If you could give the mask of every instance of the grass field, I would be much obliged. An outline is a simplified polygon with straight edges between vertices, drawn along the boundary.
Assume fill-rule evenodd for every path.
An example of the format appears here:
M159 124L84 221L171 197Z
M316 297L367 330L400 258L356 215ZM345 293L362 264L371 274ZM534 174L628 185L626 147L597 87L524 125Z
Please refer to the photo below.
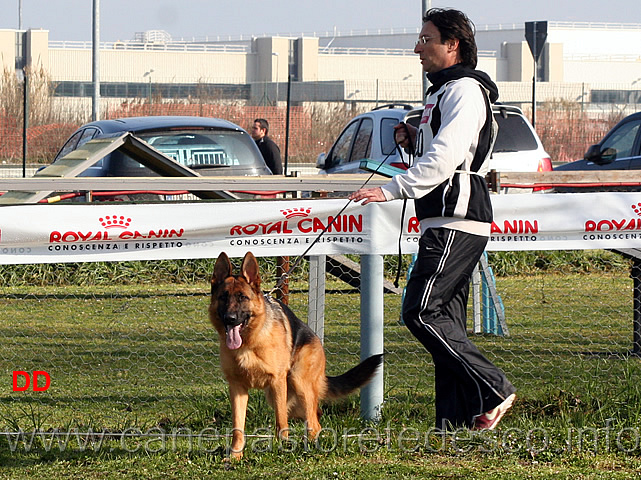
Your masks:
M518 402L497 433L473 434L463 430L443 438L430 430L433 423L433 372L429 356L398 321L400 297L385 295L385 400L380 424L367 424L360 421L358 395L323 407L323 434L318 442L305 441L301 423L292 423L292 442L282 443L272 440L273 414L258 391L251 395L248 416L248 447L244 461L232 463L225 461L226 435L231 427L229 402L219 369L217 339L206 318L207 284L58 287L2 287L0 363L3 387L0 398L0 478L289 478L471 478L630 479L641 473L641 360L631 355L632 283L626 274L570 275L503 276L496 281L505 306L510 336L474 335L474 342L505 371L518 389ZM328 374L338 374L359 361L359 295L350 291L329 293L326 302L325 346L328 353ZM52 386L45 392L12 392L12 371L48 371ZM290 304L302 319L307 315L307 292L294 288Z

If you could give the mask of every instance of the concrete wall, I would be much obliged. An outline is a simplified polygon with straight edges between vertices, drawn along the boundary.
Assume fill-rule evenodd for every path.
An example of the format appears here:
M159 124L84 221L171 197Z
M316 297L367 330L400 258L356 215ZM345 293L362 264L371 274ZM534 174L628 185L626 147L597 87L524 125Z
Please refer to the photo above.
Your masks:
M319 39L314 37L298 38L299 47L298 52L299 56L297 60L299 65L299 70L298 75L300 81L319 81L319 73L318 60L319 54L318 50L319 44Z
M415 78L421 77L421 66L416 56L412 55L403 56L399 55L390 56L378 55L355 55L333 54L320 54L318 58L318 74L320 79L327 80L375 80L376 78L401 81L410 75Z
M217 83L247 83L255 74L255 55L239 53L168 52L143 51L100 50L100 72L101 82L149 82L149 76L143 76L147 72L154 70L151 74L151 81L158 83L196 83L202 81ZM51 49L49 52L51 80L91 81L92 51L87 49L66 49Z
M600 59L596 58L592 59L570 58L565 60L565 81L572 82L609 83L626 84L631 88L641 89L641 59L637 62L633 63L613 58L603 57Z
M99 51L101 82L204 83L256 84L263 90L280 88L278 98L283 101L290 67L290 50L295 43L298 57L293 59L299 81L319 83L319 87L329 92L323 98L333 97L343 86L345 98L359 97L365 101L372 101L382 97L407 100L420 97L422 88L422 71L417 56L410 52L417 32L409 30L391 35L371 31L367 34L331 37L265 37L252 40L251 47L246 52L147 50L126 50L117 46ZM548 30L548 41L541 59L546 81L552 84L568 83L569 96L576 94L572 85L605 82L627 85L632 89L641 87L641 28L623 27L570 28L551 21ZM479 50L495 50L495 56L479 56L479 68L499 82L531 83L534 63L521 26L476 30ZM49 48L47 30L29 30L26 35L28 60L37 66L47 69L53 81L91 81L91 48ZM0 60L4 69L15 69L16 30L0 30ZM366 54L361 50L365 48L407 48L406 55L386 53ZM331 53L321 45L325 42L335 47L356 47L356 51L349 53ZM277 95L270 90L269 96L273 101ZM322 82L340 82L322 86Z
M48 41L48 31L44 30L28 30L25 35L26 47L27 65L36 70L42 69L48 72L49 68Z
M597 24L593 23L577 24L566 24L559 22L555 22L552 28L548 28L548 43L562 43L566 55L586 54L595 55L630 55L641 58L641 29L633 25L617 24ZM630 21L638 21L638 4L636 8L631 8L630 15Z
M256 55L255 60L257 63L255 72L256 76L248 81L269 82L279 81L280 82L287 81L288 76L289 56L289 45L290 39L282 37L266 37L256 39L254 47Z
M566 76L564 58L564 48L563 44L557 43L549 43L545 45L544 55L548 63L547 68L547 77L545 81L554 82L574 81L572 80L566 80Z
M0 30L0 60L3 72L7 71L11 72L15 70L15 59L16 48L15 44L16 38L16 30Z

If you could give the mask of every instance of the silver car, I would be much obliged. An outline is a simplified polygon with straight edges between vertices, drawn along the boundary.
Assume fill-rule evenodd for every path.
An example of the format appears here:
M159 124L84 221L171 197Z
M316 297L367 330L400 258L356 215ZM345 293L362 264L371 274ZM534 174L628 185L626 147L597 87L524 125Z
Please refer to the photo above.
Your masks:
M394 106L382 107L357 116L349 122L335 142L327 155L321 153L316 166L324 173L363 173L363 164L370 170L379 167L379 172L385 174L393 174L408 168L409 160L406 154L397 149L394 140L394 125L403 121L418 128L423 110ZM552 170L552 163L549 155L545 150L536 132L521 110L517 107L504 105L493 105L493 114L499 126L499 130L490 161L490 169L499 172L539 172ZM510 189L510 193L524 193L532 191L525 189ZM508 189L503 189L502 193L507 193ZM544 190L545 187L534 190Z

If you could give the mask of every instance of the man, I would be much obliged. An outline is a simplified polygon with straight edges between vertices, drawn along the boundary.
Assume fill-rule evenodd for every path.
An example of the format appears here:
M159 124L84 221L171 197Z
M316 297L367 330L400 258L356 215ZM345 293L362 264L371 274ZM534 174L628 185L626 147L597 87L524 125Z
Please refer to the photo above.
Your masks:
M266 164L270 169L274 175L283 175L283 169L281 160L280 149L272 139L268 135L269 125L266 119L259 118L254 121L250 134L255 141L264 159Z
M494 429L515 399L515 389L502 372L483 356L466 336L466 311L471 275L488 241L492 219L492 209L485 176L495 133L490 104L498 98L497 87L485 73L476 70L477 56L473 24L464 13L455 9L434 9L427 10L415 49L431 84L419 129L399 123L396 128L396 141L405 148L415 147L415 164L404 173L396 176L384 187L360 189L349 197L364 204L413 197L422 232L417 259L408 282L403 307L403 319L410 330L432 355L435 368L436 427L445 430L452 428Z

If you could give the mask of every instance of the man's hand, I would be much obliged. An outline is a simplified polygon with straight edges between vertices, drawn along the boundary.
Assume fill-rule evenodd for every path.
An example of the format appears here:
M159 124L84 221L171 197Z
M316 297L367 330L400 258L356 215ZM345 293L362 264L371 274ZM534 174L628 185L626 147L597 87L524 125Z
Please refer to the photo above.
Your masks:
M417 129L413 127L402 122L394 126L394 137L397 144L407 151L410 145L410 141L413 144L415 141Z
M356 203L363 201L363 205L373 202L384 202L387 200L380 186L375 188L363 188L353 193L348 198Z

